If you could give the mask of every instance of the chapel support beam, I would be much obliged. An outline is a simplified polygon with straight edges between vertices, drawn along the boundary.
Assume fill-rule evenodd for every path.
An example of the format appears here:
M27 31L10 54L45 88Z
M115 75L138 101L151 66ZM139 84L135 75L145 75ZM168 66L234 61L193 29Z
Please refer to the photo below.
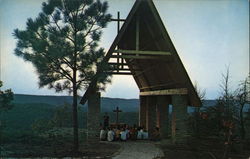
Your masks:
M171 53L170 52L162 51L148 51L134 50L114 50L114 52L126 54L136 54L140 55L138 54L149 55L161 55L166 56L167 55L171 55Z
M147 104L146 106L147 102L147 97L140 96L140 101L139 116L139 126L141 127L145 127L146 125L146 112Z
M165 95L184 95L188 94L188 92L187 88L180 88L176 89L170 89L160 90L150 91L140 92L140 96L150 96Z
M88 99L88 106L87 123L87 141L90 142L94 142L99 141L99 127L100 121L99 117L100 113L100 92L91 92Z
M185 139L187 135L187 116L188 118L187 109L187 96L185 95L173 95L172 98L172 106L173 104L172 111L172 139L174 143L179 142L185 142Z
M171 101L169 100L171 100L170 96L157 96L157 108L156 106L157 114L157 127L161 128L160 129L161 138L164 139L166 139L168 137L169 123L169 105Z
M153 137L153 133L156 126L156 97L152 96L148 96L150 97L147 97L147 103L146 118L146 129L147 129L149 134L149 138L152 138Z

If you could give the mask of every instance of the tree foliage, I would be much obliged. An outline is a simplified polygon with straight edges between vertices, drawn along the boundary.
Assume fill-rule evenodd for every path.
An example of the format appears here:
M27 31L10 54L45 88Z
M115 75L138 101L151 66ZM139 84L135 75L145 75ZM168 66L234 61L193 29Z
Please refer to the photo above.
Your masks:
M73 93L73 82L76 81L76 89L79 90L85 87L87 87L97 70L108 66L104 66L101 62L104 56L104 49L98 47L98 43L102 34L101 29L105 27L110 20L111 15L107 13L108 6L107 2L103 2L90 0L51 0L42 4L42 11L36 19L28 18L26 25L27 25L26 30L15 29L13 34L16 39L18 39L15 51L15 54L23 59L32 63L35 67L39 77L39 87L49 86L49 88L53 88L58 92L65 90ZM98 83L106 83L108 74L101 73Z
M2 111L6 111L12 108L13 106L14 105L10 102L14 99L13 95L13 91L12 93L11 89L6 89L8 90L2 91L0 89L0 112ZM1 88L3 84L1 80L0 83L0 88Z
M53 121L55 127L72 127L72 115L70 107L70 105L66 103L64 105L57 108L52 120L52 123Z
M240 128L240 134L242 139L246 138L245 137L246 132L245 127L244 111L244 107L248 104L249 106L250 102L250 74L244 81L240 83L238 88L235 92L235 99L237 106L238 110L236 111L240 112L237 114L237 120L239 124Z
M77 98L79 91L89 86L90 83L94 78L97 84L97 89L103 89L106 83L110 82L110 74L107 73L110 68L103 60L105 54L104 49L99 47L99 43L102 33L102 28L106 27L108 22L111 20L111 15L107 13L108 3L97 0L49 0L46 2L42 3L42 12L34 19L29 18L27 21L25 30L15 29L13 34L17 41L15 52L17 56L22 58L26 61L30 62L35 66L39 79L39 87L43 87L47 86L51 89L55 89L56 92L60 92L65 90L73 94L72 115L74 131L74 150L78 151L78 128L77 105Z
M206 94L206 90L199 87L198 82L197 84L197 80L194 84L194 89L196 90L197 94L202 102L204 101L206 97L205 98Z
M250 77L246 78L244 81L239 84L236 90L233 89L230 83L230 72L228 67L226 72L222 74L222 79L220 85L221 90L220 91L220 95L217 99L216 105L214 106L205 107L200 111L194 111L193 116L191 123L192 123L192 128L196 136L205 135L203 136L212 135L221 136L223 140L228 137L233 137L227 134L235 136L239 136L243 139L245 138L246 130L245 126L248 114L244 113L244 108L250 101ZM197 89L197 83L195 87L198 91L197 90L198 94L203 94L198 92L204 92Z

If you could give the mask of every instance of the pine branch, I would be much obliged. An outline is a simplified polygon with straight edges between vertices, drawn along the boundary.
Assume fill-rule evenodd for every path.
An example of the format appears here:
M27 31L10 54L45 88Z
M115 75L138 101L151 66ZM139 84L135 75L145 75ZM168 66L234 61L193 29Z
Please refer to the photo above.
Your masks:
M87 6L86 2L81 9L79 10L81 10L81 14L83 14L84 11L86 6Z
M88 31L87 32L83 37L85 38L86 37L90 34L92 29L96 23L97 21L98 20L100 19L94 19L96 20L92 21L91 18L92 20L92 17L91 17L89 21L88 20L88 24L89 22L91 20L91 22L92 24ZM100 16L100 14L99 12L97 16Z
M64 58L62 59L64 63L66 63L72 70L73 68L73 67L70 63L66 58ZM45 40L44 37L43 39L39 32L36 31L35 33L42 39L40 40ZM68 77L69 75L69 81L71 77L68 73L67 73ZM62 71L63 69L66 74L66 71L61 67ZM51 58L50 60L52 61L56 64ZM43 55L48 58L44 53ZM48 53L48 52L47 51L47 53Z
M55 65L59 67L63 72L63 73L61 72L57 69L52 68L53 70L54 71L61 74L61 75L66 77L67 79L72 81L73 80L71 76L65 69L61 67L58 63L60 63L60 62L58 59L57 61L51 58L48 57L50 56L47 56L45 52L41 52L41 56L42 54L45 58L46 56L46 60L47 59ZM64 72L66 74L63 74Z
M84 50L86 50L84 49L95 41L93 40L91 40L91 41L87 43L87 44L82 47L82 49L77 52L77 56L78 55Z
M60 66L59 65L60 70L58 69L54 69L53 67L53 71L54 71L60 74L64 77L71 81L73 80L73 79L69 73L64 69ZM56 64L57 63L53 62L54 63ZM59 71L62 70L62 72Z
M73 67L69 60L67 60L64 56L62 60L65 64L67 64L72 70L73 68Z
M93 23L92 24L89 29L83 37L84 38L86 38L90 33L92 28L94 27L96 20L91 22ZM91 17L91 19L92 19L92 18Z
M60 32L62 32L61 28L60 27L52 15L49 16L54 20L53 24L54 23ZM71 37L67 36L65 37L68 39L73 43L74 43L74 41ZM52 27L51 24L50 26Z
M65 12L70 16L72 17L73 20L73 16L72 13L68 11L67 5L65 5L65 0L62 0L64 8L65 8ZM69 23L73 30L75 30L75 29L72 23Z

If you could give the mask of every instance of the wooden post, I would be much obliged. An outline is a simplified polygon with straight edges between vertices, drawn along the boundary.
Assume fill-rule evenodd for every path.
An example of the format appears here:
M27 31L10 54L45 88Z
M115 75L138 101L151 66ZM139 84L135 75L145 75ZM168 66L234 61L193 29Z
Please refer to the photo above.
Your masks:
M140 22L139 15L137 15L136 20L136 49L138 52L139 48L140 34ZM138 54L137 55L138 57Z
M162 138L167 138L168 136L169 120L169 108L170 100L169 96L157 96L157 127L161 128L160 129L160 133Z
M146 106L147 102L146 104L147 97L144 97L140 96L140 102L139 117L139 126L144 127L146 126Z
M153 133L156 126L156 97L154 96L150 96L148 97L147 98L147 104L146 119L146 127L148 131L149 135L149 138L151 138Z
M90 142L94 141L99 141L99 134L100 118L99 120L100 112L100 92L91 92L91 93L88 100L88 106L87 123L87 141Z
M119 34L120 28L120 13L118 10L117 15L117 34ZM117 72L119 72L119 68L120 64L119 66L120 60L119 56L120 54L121 53L117 52L117 65L118 63L117 68ZM117 49L119 49L119 45L117 45Z
M172 139L175 139L172 141L181 142L185 142L185 140L187 136L187 100L187 96L185 95L173 95L172 98L173 111L172 112L173 115L171 116L173 117L172 122ZM173 128L176 127L175 129Z
M171 135L172 139L172 142L175 143L176 141L176 116L175 112L172 112L171 128L171 133L172 137Z

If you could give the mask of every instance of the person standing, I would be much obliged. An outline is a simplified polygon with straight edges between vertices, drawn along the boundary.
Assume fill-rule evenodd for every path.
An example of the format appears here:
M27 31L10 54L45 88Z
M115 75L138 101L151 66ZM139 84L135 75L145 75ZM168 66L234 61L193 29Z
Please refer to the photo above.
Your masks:
M103 124L105 128L108 128L109 126L109 117L106 111L105 114L103 118L104 119L104 123Z

